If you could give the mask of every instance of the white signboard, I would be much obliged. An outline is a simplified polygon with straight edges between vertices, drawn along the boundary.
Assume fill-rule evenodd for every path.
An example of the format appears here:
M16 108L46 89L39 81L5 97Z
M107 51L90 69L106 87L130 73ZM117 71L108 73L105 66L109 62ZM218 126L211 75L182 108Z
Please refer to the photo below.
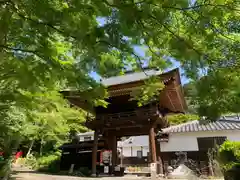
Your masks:
M104 166L104 173L109 173L109 166Z
M151 171L156 171L157 164L155 163L151 163L151 167L150 165Z

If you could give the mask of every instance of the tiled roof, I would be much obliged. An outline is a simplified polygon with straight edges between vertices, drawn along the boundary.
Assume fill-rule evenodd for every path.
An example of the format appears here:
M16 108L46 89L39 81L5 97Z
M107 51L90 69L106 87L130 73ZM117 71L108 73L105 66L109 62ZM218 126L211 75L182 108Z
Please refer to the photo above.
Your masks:
M219 120L215 122L213 122L204 123L197 121L197 120L185 123L179 125L171 126L162 130L163 132L168 133L177 133L192 132L211 131L231 130L240 130L240 120L222 119Z
M149 145L149 136L147 135L143 135L145 136L133 136L127 139L121 143L118 144L120 148L121 147L131 147L140 146L138 147L142 146L144 147Z
M78 132L77 136L93 136L94 134L94 132L93 131L89 131L91 132L79 133Z
M144 72L137 72L121 75L123 76L116 76L104 79L102 79L102 84L106 86L111 86L121 84L129 83L137 81L144 80L149 78L149 76L158 75L162 74L162 72L161 71L152 69L153 70L147 70Z

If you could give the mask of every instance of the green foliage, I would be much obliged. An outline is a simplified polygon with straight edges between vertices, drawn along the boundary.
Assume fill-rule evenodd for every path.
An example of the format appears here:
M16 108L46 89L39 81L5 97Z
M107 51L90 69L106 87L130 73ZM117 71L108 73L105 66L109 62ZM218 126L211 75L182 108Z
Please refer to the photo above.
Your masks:
M57 153L46 155L47 156L43 156L37 159L37 170L46 172L55 173L59 172L60 170L60 161L61 153L59 152L55 152Z
M87 92L81 97L92 105L107 105L103 100L106 95L106 91L90 74L94 72L103 77L107 77L124 73L125 69L141 70L143 63L163 70L171 65L170 59L173 58L179 61L188 76L194 79L199 78L204 70L208 73L206 82L201 81L198 87L198 97L197 101L200 115L208 115L213 118L226 111L239 111L239 77L239 43L240 39L239 32L239 2L232 0L213 0L209 1L197 0L193 2L186 0L176 1L172 0L166 1L151 0L147 1L125 1L91 0L87 1L79 0L66 1L60 0L44 0L40 1L26 0L2 0L0 4L0 109L0 148L12 147L13 142L9 138L20 141L19 137L23 138L40 140L42 145L51 140L55 140L57 144L66 138L66 132L70 129L75 128L79 131L86 130L81 126L76 126L83 122L84 113L70 107L57 92L65 88L77 89L80 93ZM155 81L152 77L135 97L140 100L139 105L144 104L153 99L157 92L163 88L163 84ZM135 51L135 47L147 47L143 58Z
M198 103L199 109L199 114L205 114L212 119L215 119L221 115L221 114L225 114L231 112L235 113L239 112L240 99L239 96L240 92L239 83L240 81L239 70L231 71L233 70L224 69L220 69L222 70L216 70L212 72L209 72L209 75L200 80L196 85L198 92L196 102Z
M168 121L170 124L171 125L176 125L184 123L195 120L199 120L199 116L198 115L190 114L175 114L173 115L168 115L167 117Z
M159 78L152 76L147 80L146 79L145 84L138 89L132 91L131 96L132 96L131 100L136 100L138 101L138 105L141 106L149 103L150 102L155 100L156 101L158 97L160 91L164 88L164 84L161 82Z
M239 82L240 82L239 69L233 71L227 68L216 70L209 70L208 74L200 79L194 82L192 82L184 86L184 90L189 107L189 111L198 113L201 116L206 116L210 120L216 120L220 115L232 113L235 114L239 112L240 98L239 93L240 95L240 91Z
M11 167L11 161L12 163L11 158L10 158L4 161L0 162L0 178L6 177L6 174L9 174Z
M201 70L218 68L235 60L236 66L229 65L234 69L239 67L239 32L239 2L232 0L224 1L220 0L206 1L198 0L191 2L187 0L175 1L158 1L154 0L148 1L110 1L106 0L102 1L91 0L87 2L74 0L66 2L61 0L45 1L20 0L16 1L2 1L0 5L1 9L0 31L1 75L6 79L21 79L13 85L26 89L29 85L31 90L39 90L39 85L54 86L57 80L66 87L74 87L81 90L97 87L97 83L89 75L93 70L103 77L107 77L121 73L128 67L137 70L147 61L149 66L163 69L168 68L172 57L181 63L189 77L197 78ZM136 46L145 47L146 51L143 58L134 51Z
M85 121L85 112L79 109L71 108L67 101L63 99L61 95L57 92L53 91L38 93L33 93L22 91L22 99L20 99L14 103L19 103L21 100L21 107L17 104L8 107L5 113L2 110L3 117L0 121L2 124L1 128L2 128L8 133L2 135L0 139L2 142L2 147L7 146L7 139L9 138L13 138L12 136L19 136L22 138L17 140L41 140L42 145L49 141L53 141L56 147L68 139L70 130L74 130L77 132L82 132L87 130L83 125ZM9 139L10 143L14 140ZM4 151L8 152L5 147Z
M196 100L197 92L196 86L194 81L192 81L184 85L183 86L184 95L187 105L188 108L187 111L192 114L197 114L197 106L195 100Z
M225 141L224 144L222 144L219 150L218 155L220 162L224 171L230 170L232 168L237 166L240 167L240 142L237 142Z
M23 161L23 164L32 168L35 169L38 167L37 160L37 158L32 154L28 155Z
M52 173L56 173L60 171L60 161L61 153L59 152L53 152L55 153L50 153L43 156L36 156L32 155L32 154L25 158L24 163L26 165L36 170L41 171Z

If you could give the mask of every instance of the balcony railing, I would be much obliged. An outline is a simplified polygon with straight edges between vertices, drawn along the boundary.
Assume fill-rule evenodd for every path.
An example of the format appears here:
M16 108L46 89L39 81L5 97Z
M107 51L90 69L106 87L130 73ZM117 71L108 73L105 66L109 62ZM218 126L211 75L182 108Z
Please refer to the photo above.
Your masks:
M150 106L152 107L147 107L137 108L136 110L132 111L115 113L107 114L98 114L96 118L91 118L89 117L86 122L86 126L93 129L106 127L110 128L117 127L121 127L125 126L129 127L133 126L146 124L146 125L156 118L161 116L161 115L157 107L158 106Z
M132 118L146 118L151 117L155 115L159 114L157 107L153 106L154 107L145 108L147 107L141 108L139 108L133 111L122 112L116 113L107 114L99 115L96 118L96 120L101 120L105 121L105 120L109 121L122 120L126 119L128 120Z

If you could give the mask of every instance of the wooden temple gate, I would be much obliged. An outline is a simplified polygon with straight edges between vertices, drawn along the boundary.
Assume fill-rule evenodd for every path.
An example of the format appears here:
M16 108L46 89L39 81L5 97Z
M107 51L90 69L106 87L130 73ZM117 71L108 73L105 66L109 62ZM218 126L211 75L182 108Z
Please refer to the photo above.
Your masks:
M156 140L156 134L163 128L169 126L166 115L170 113L184 113L186 106L181 85L179 72L177 68L161 75L158 70L150 70L155 71L154 75L160 76L166 87L159 93L159 98L155 101L139 108L136 101L131 100L131 92L135 89L140 88L148 77L143 78L144 73L129 73L125 75L111 78L103 80L102 82L108 89L110 96L107 100L109 104L107 108L99 107L94 107L95 118L87 118L86 126L94 131L94 140L92 152L92 175L95 176L96 174L97 150L98 138L100 134L104 140L106 148L112 151L112 167L114 167L118 164L117 159L117 140L124 136L128 136L149 135L149 141L150 159L151 165L156 166L157 173L163 173L163 165L161 160L160 147L159 143ZM72 104L79 105L80 98L77 93L69 92L64 92L65 97L67 97Z

